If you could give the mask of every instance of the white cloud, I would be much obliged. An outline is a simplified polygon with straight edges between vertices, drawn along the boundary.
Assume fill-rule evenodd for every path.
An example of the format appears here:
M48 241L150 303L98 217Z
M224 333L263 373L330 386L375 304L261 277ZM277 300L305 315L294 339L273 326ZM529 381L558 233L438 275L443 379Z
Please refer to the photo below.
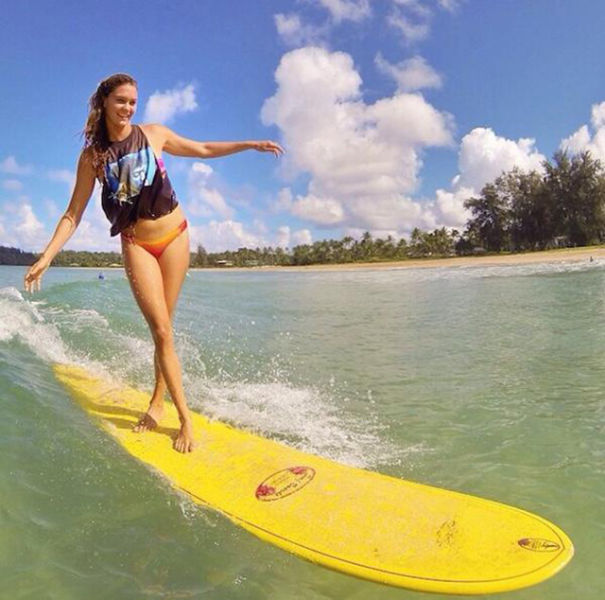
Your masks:
M279 226L274 237L274 246L282 248L292 248L297 245L308 244L312 244L312 237L311 232L307 229L298 230L293 232L289 225Z
M291 231L289 226L282 226L277 229L276 244L277 247L286 248L290 247Z
M306 21L297 13L279 13L274 15L274 20L278 34L289 47L300 47L306 45L327 45L328 38L335 26L347 21L359 23L372 17L372 4L370 0L306 0L322 7L328 11L329 15L325 23L317 24ZM390 0L390 11L386 18L386 24L399 31L404 42L410 45L424 40L430 35L432 19L434 15L435 1L421 0ZM438 0L436 6L453 13L464 0Z
M29 203L24 203L19 206L16 216L17 218L12 227L19 248L26 249L41 250L47 242L47 234L43 225L36 216L32 207Z
M583 125L569 137L562 140L560 147L562 150L567 151L573 154L577 154L582 152L587 149L591 141L591 135L587 125Z
M228 250L236 250L241 247L253 248L266 246L269 245L263 237L252 231L247 230L243 223L231 220L221 221L213 220L202 225L190 225L191 245L192 249L196 248L198 244L203 245L206 250L210 252L218 252Z
M194 252L199 243L209 252L221 252L227 250L236 250L243 247L252 248L274 247L289 248L302 243L311 243L311 234L308 229L298 230L293 232L289 225L283 225L271 232L263 221L256 220L250 225L239 221L229 220L220 221L212 220L206 223L199 225L190 222L189 226L191 238L191 247Z
M431 34L431 24L434 13L431 3L426 0L394 0L394 4L392 12L387 17L387 24L396 29L401 33L405 43L411 45L424 40ZM451 13L455 12L464 0L438 0L437 6Z
M433 14L427 3L422 0L394 0L394 3L400 7L403 7L412 14L422 17L428 18Z
M13 247L19 247L15 240L14 233L12 229L10 224L5 221L7 221L6 216L0 214L0 246Z
M375 59L375 63L380 71L395 80L399 91L407 92L419 90L425 88L439 88L442 84L441 76L431 67L423 57L419 56L415 56L409 59L396 64L391 64L379 53Z
M591 153L593 157L605 163L605 102L593 105L591 111L591 126L583 125L569 137L561 141L560 148L573 154L578 154L587 151Z
M403 145L407 148L414 148L426 146L447 146L453 144L452 131L454 127L452 116L446 113L440 112L432 106L419 94L397 94L392 97L379 100L367 108L367 114L374 123L381 140L389 142L394 145L398 144Z
M20 165L17 161L14 156L10 155L7 158L0 162L0 172L13 175L23 175L31 173L34 169L29 165Z
M455 187L453 191L447 191L439 188L436 192L436 198L433 210L435 214L436 220L440 225L457 228L463 228L470 217L472 216L470 211L464 207L464 202L476 195L476 191L472 188L464 187Z
M329 31L329 22L322 25L313 25L303 22L297 13L287 14L278 14L274 15L274 20L278 34L284 42L289 46L313 45L320 44L325 38Z
M292 246L308 244L312 244L313 240L312 235L309 229L302 229L293 233L291 237L291 242Z
M20 191L24 188L22 182L16 179L7 179L2 181L2 186L4 190L11 191Z
M449 12L455 12L460 6L464 0L438 0L439 5L441 7Z
M195 162L191 166L188 176L188 210L193 216L207 217L218 216L224 219L232 219L234 215L234 210L229 207L222 194L212 183L213 170L209 165L199 162Z
M345 21L360 22L371 16L370 0L314 0L318 4L329 12L329 17L321 24L314 24L304 21L298 13L291 13L287 14L279 13L274 15L274 21L278 33L284 43L292 47L299 47L305 45L325 45L330 33L335 26Z
M479 191L487 183L494 180L505 171L509 171L515 166L524 171L530 171L534 170L542 172L542 164L546 157L540 153L534 148L535 140L531 138L521 138L516 141L496 135L491 128L475 128L462 139L459 156L459 163L460 175L456 182L458 187L469 187Z
M422 151L425 147L452 145L453 117L435 109L419 94L399 93L366 105L361 97L361 78L348 54L312 47L295 50L284 55L276 71L277 92L265 101L261 115L264 123L278 125L290 151L284 158L284 171L294 175L301 172L308 173L310 177L307 191L293 200L291 191L281 191L277 205L299 217L322 226L340 225L348 227L392 229L394 225L401 231L432 221L423 208L408 197L417 187ZM391 226L384 226L389 218Z
M431 211L423 204L403 195L390 195L382 198L377 202L370 198L358 198L351 203L350 210L353 217L349 222L355 225L363 225L362 229L376 233L380 231L398 231L399 235L410 232L415 226L424 229L433 229L437 223Z
M605 125L605 102L601 102L603 103L593 105L591 111L591 121L592 125L595 129L599 129Z
M400 6L393 11L387 18L387 24L396 29L401 33L404 42L410 45L422 41L428 37L430 33L430 23L432 15L432 11L425 6L415 1L397 2ZM405 11L401 9L405 7Z
M437 189L435 201L430 206L439 226L458 227L464 226L470 214L463 206L464 201L479 194L486 183L493 181L504 172L508 172L516 167L523 171L534 171L543 172L542 164L546 157L534 148L535 140L530 138L522 138L516 141L498 136L490 128L476 128L463 137L460 147L458 164L460 173L453 179L451 190Z
M34 207L27 196L23 196L18 199L17 205L13 202L4 206L0 219L4 232L0 241L0 245L7 245L17 247L27 251L42 251L50 241L58 220L66 205L65 200L61 204L61 208L52 200L48 198L42 199L42 207ZM77 230L65 246L65 249L100 251L112 250L116 251L120 250L119 238L109 238L109 224L102 210L101 203L100 186L97 186ZM46 225L37 215L40 210L44 213Z
M358 22L370 16L371 12L370 4L369 0L318 0L316 1L329 11L332 18L336 23L346 20Z
M409 19L402 15L392 15L387 20L388 24L400 30L403 35L405 41L411 44L412 43L421 41L427 38L430 32L430 28L428 23L412 23Z
M66 169L59 170L52 170L48 171L48 176L51 180L65 183L68 187L71 193L75 185L76 177L76 172Z
M341 223L344 217L344 211L341 203L333 198L320 198L311 194L305 197L299 196L292 206L292 214L302 219L312 221L321 225L329 225Z
M144 116L144 121L165 123L169 122L176 116L185 113L193 111L198 107L195 96L195 89L193 83L183 87L178 87L163 92L157 91L149 98L146 104Z
M293 204L293 195L291 189L288 187L284 187L278 192L277 199L273 204L273 208L278 211L285 211L290 210Z

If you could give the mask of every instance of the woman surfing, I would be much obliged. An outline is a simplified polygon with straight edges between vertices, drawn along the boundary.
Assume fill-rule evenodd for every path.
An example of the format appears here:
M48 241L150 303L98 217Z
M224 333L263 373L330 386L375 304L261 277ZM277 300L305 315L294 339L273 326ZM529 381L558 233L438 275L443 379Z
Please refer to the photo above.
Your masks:
M164 409L164 394L168 390L177 410L181 426L173 444L174 449L183 453L192 451L195 445L191 419L183 390L181 369L174 345L172 326L172 317L189 264L190 254L187 221L168 177L161 157L163 151L176 156L193 157L204 159L223 156L250 149L272 153L278 158L283 152L281 145L271 141L201 142L182 137L160 124L135 124L131 122L137 107L137 82L128 74L114 74L101 82L89 100L89 113L84 130L84 146L78 161L76 183L67 209L60 219L49 243L38 260L26 273L24 283L27 292L39 291L42 277L56 255L76 230L91 196L97 179L102 186L102 207L111 225L110 236L120 235L125 269L134 297L150 328L154 343L155 386L147 412L134 427L134 432L142 432L156 428Z

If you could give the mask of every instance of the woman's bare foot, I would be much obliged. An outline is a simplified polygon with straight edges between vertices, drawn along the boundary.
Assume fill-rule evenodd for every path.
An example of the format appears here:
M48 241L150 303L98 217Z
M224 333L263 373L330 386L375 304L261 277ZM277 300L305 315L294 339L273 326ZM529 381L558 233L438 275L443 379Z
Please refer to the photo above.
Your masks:
M163 415L164 409L164 402L162 398L158 399L152 398L147 412L145 413L134 427L132 431L136 433L140 433L154 430L157 426Z
M179 452L186 453L193 451L195 444L192 424L190 420L187 420L182 423L181 428L173 444L173 448Z

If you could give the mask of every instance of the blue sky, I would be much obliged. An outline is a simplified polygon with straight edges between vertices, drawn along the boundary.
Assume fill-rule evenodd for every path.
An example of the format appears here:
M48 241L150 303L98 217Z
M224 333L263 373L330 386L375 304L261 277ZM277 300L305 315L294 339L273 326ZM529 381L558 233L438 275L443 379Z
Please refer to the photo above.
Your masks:
M44 247L69 199L81 142L78 134L86 117L86 102L99 80L116 71L130 72L139 82L139 107L135 122L161 121L183 136L201 140L276 139L288 153L281 159L251 151L224 158L201 161L166 156L167 170L191 224L192 246L202 243L209 251L271 245L289 247L326 238L359 237L366 229L379 236L407 236L413 228L463 227L467 216L462 203L505 169L536 169L560 147L576 153L587 149L605 160L605 38L605 3L594 0L262 0L107 2L30 0L3 7L2 63L2 109L0 113L0 244L38 251ZM65 248L97 250L118 249L118 241L110 236L96 191L79 229Z

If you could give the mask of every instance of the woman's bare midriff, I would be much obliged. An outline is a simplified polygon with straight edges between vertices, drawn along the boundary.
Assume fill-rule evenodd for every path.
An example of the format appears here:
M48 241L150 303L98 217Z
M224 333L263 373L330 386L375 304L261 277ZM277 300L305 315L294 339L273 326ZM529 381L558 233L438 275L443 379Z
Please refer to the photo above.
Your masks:
M124 229L123 233L133 236L137 239L143 241L151 241L165 235L176 228L186 218L179 204L172 212L156 219L148 219L140 218L131 226Z

